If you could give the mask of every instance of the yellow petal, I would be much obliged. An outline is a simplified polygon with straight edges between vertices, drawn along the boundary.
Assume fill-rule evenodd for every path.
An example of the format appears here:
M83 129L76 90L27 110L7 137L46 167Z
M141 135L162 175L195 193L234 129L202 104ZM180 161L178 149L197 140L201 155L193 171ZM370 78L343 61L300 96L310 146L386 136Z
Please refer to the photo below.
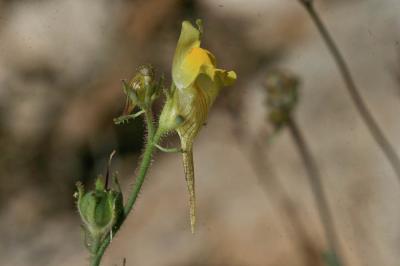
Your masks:
M182 24L182 28L175 52L172 68L172 76L174 82L178 88L184 88L183 84L186 84L187 82L182 71L182 64L184 60L187 55L193 48L200 47L200 35L201 35L200 31L193 26L190 22L184 21Z
M207 50L197 47L190 50L181 63L177 68L178 69L177 74L174 81L178 88L178 89L182 89L187 87L191 85L202 71L205 65L209 68L215 69L215 58Z

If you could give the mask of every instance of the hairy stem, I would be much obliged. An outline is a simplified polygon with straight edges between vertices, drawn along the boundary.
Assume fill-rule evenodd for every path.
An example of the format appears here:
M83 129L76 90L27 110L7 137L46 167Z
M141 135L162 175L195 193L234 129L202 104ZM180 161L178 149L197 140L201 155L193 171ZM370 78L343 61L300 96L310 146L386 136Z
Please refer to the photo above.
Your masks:
M124 209L125 217L129 214L132 208L135 203L140 191L152 159L152 155L155 149L155 144L157 144L161 136L155 136L155 131L153 121L153 116L151 111L146 111L145 115L147 128L148 133L146 146L139 169L139 173L136 179L136 182L133 190L126 204Z
M335 61L352 99L357 109L370 132L390 163L397 176L399 183L400 181L400 159L399 157L373 117L362 97L353 79L346 62L330 34L315 9L312 0L299 0L303 5L307 11L327 46Z
M321 222L322 222L327 241L329 246L329 250L333 252L338 259L339 257L338 251L339 247L335 226L334 225L333 216L328 203L326 194L325 194L322 183L320 174L313 157L303 136L301 131L294 120L289 119L288 126L291 134L305 166L313 194L314 196Z
M161 132L155 133L155 129L153 121L153 116L151 111L147 110L145 113L145 117L147 129L147 140L141 163L139 167L139 170L133 190L130 195L125 206L124 211L124 216L123 220L121 226L131 211L137 199L140 192L149 168L156 145L159 141L161 137ZM101 244L96 254L92 258L91 262L91 266L99 266L105 251L109 245L111 241L111 236L107 236ZM120 227L120 226L114 228L112 233L114 235L119 231Z

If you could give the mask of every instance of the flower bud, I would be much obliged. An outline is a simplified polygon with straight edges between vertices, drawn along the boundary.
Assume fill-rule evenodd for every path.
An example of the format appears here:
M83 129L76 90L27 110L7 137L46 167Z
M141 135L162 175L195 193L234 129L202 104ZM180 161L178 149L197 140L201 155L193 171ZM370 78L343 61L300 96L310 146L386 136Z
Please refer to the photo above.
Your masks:
M77 206L86 234L87 245L93 254L96 252L98 247L98 243L112 230L114 226L119 225L123 212L123 205L122 194L119 189L115 190L111 189L111 190L106 189L105 186L100 177L96 180L95 189L86 193L85 193L83 185L78 182L77 185L77 192L74 197L77 197Z
M127 101L126 106L124 111L124 115L129 115L133 111L136 106L138 106L143 109L147 105L153 100L152 97L155 93L157 87L155 83L155 73L154 68L150 65L141 65L137 70L135 76L131 79L129 83L124 82L123 87L124 92L127 97Z
M78 209L81 216L83 222L92 234L99 234L110 229L110 228L113 223L113 207L114 199L112 195L106 191L98 184L102 183L99 178L96 183L96 190L83 194L81 198L78 199Z
M297 103L298 97L298 89L299 81L297 77L287 71L279 70L275 70L268 73L265 80L265 85L267 93L267 98L266 103L268 107L269 111L268 116L269 121L274 125L275 129L279 129L287 123L290 118L293 111Z

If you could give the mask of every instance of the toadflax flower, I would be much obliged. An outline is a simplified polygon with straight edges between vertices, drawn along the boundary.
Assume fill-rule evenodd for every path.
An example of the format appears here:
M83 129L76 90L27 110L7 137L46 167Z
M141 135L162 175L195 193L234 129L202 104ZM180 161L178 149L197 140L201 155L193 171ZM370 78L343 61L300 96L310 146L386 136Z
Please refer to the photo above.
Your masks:
M168 132L172 130L176 130L180 138L183 157L183 161L185 176L189 193L189 197L191 228L192 232L194 231L195 219L195 199L193 153L192 148L194 139L207 119L208 113L215 99L219 93L222 87L232 85L236 79L236 72L223 70L216 67L216 59L209 51L200 47L200 40L202 32L201 21L197 20L197 29L188 21L183 21L180 35L173 60L172 71L172 76L173 84L170 91L167 92L167 100L160 116L159 127L161 134Z

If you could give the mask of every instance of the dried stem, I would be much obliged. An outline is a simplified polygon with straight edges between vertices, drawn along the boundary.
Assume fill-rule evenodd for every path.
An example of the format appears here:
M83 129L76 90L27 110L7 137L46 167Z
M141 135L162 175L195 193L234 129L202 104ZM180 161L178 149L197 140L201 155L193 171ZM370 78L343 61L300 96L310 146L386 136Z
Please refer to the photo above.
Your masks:
M326 195L324 191L322 183L320 174L313 157L304 138L302 133L297 124L293 119L289 119L288 124L289 129L294 141L303 161L305 167L307 171L307 174L315 200L320 218L323 225L327 241L330 249L334 254L336 258L339 258L339 245L336 230L334 224L332 212L329 206Z
M246 156L260 184L262 189L266 196L276 200L276 202L284 211L284 217L290 224L290 226L294 231L296 237L294 241L303 252L303 265L316 265L321 258L321 251L313 242L306 232L306 224L303 223L298 213L295 202L291 199L290 194L285 188L284 184L279 179L273 167L266 167L265 151L267 147L266 137L264 132L259 134L254 143L245 143L243 135L241 131L240 123L236 123L237 118L236 113L229 112L236 125L233 132L238 145L243 146L242 150L246 150L247 147L250 155ZM328 212L328 220L331 215L329 209L323 212ZM322 192L325 203L321 205L327 205L324 193ZM333 226L331 220L327 222ZM330 231L336 234L334 229ZM334 243L336 238L334 234ZM316 196L317 202L319 198ZM325 220L321 219L321 223Z
M318 30L320 34L327 46L335 61L352 99L357 109L370 132L390 163L397 176L399 183L400 181L400 159L399 157L373 117L362 97L353 79L346 62L326 27L325 26L314 7L312 0L299 0L302 5L304 6Z

